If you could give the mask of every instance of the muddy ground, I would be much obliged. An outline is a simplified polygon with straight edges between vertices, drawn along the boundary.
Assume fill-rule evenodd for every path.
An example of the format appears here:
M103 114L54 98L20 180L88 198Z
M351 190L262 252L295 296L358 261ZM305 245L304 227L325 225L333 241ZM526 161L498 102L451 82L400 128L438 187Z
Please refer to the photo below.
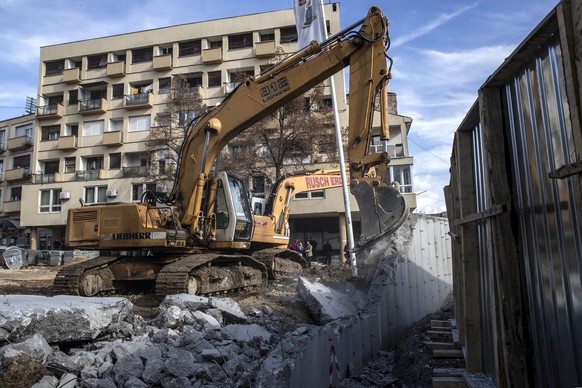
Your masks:
M430 319L451 319L453 314L452 303L448 303L441 311L430 315L413 325L394 348L381 352L376 359L371 361L359 376L350 378L343 382L343 387L378 387L382 386L405 387L432 387L431 377L433 368L463 367L462 360L439 360L432 357L431 352L423 342L429 340L425 333L430 327ZM295 290L297 279L287 279L271 282L264 292L247 295L237 295L231 296L246 314L250 314L253 309L261 309L264 305L268 306L278 314L283 327L279 328L280 332L289 331L299 324L316 324L312 318ZM0 294L52 295L52 280L61 267L29 267L18 270L0 269ZM367 275L360 270L358 278L353 278L350 266L334 265L323 265L315 262L312 268L305 269L302 275L312 281L317 281L337 289L349 281L364 292L367 286L363 280ZM125 295L134 305L134 313L142 316L149 320L157 316L159 302L152 293L151 294Z

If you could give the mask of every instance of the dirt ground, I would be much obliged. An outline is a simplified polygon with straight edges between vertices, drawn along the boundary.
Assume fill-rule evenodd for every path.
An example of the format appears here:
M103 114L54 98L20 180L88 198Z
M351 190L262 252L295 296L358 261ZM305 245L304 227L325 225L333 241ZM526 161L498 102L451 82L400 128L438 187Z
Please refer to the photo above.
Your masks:
M430 350L423 342L428 340L426 333L430 328L430 320L434 319L443 320L453 318L452 301L438 312L427 316L412 326L392 349L382 352L364 368L361 374L343 382L343 387L430 387L433 368L463 367L463 360L439 360L433 358ZM299 324L315 324L295 290L297 279L286 279L271 282L266 290L256 294L232 296L246 314L252 314L252 309L270 308L280 317L278 331L285 332L292 329ZM18 270L0 269L0 294L52 295L52 280L61 267L29 267ZM302 275L307 279L325 284L332 288L350 282L363 291L367 286L361 279L366 277L366 273L359 273L359 278L352 278L350 266L331 265L327 266L315 262L312 268L305 269ZM147 319L157 317L159 301L151 294L144 295L120 295L128 298L134 305L133 312Z

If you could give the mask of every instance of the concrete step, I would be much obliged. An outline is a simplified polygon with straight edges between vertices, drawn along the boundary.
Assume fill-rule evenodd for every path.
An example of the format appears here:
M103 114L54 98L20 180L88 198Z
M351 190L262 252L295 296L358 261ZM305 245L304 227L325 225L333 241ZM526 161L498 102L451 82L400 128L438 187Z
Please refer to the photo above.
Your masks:
M434 349L433 352L433 356L436 358L464 358L464 354L462 349Z

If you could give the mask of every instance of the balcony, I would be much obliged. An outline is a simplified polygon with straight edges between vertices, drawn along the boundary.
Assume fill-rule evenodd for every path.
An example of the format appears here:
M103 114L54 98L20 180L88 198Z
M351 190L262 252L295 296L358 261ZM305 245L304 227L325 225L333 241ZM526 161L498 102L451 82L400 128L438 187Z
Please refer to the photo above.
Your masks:
M125 72L124 69L125 65L125 61L118 61L116 62L112 62L107 64L107 76L110 77L121 77L125 76Z
M80 68L72 68L70 69L65 69L63 72L63 82L66 83L79 83L81 82L80 73Z
M77 170L75 173L75 180L78 181L87 181L92 180L105 179L106 175L106 171L101 169L96 169L94 170Z
M15 198L14 200L3 202L2 210L5 214L6 213L20 212L21 208L21 201L18 197L18 199Z
M76 150L77 148L77 137L75 136L62 136L58 138L57 149L60 150Z
M105 113L108 108L108 102L104 97L99 99L84 100L78 102L78 110L80 114L92 114Z
M140 94L125 95L124 106L127 109L152 108L153 104L153 93L138 93Z
M57 172L58 173L46 174L47 173L35 174L33 176L33 184L44 184L57 182L61 182L62 180L62 176L61 174Z
M122 137L122 132L120 131L115 131L111 132L104 132L103 135L103 145L110 146L118 146L123 144Z
M276 49L274 41L266 41L264 42L256 42L255 45L255 56L258 58L271 58L275 56Z
M64 106L61 104L57 104L53 105L37 106L36 109L36 118L40 120L47 119L59 119L63 117L64 111Z
M222 49L223 48L220 47L216 48L206 49L202 50L202 59L204 64L217 64L222 63Z
M30 136L25 135L25 136L16 137L14 138L8 139L7 148L13 151L24 149L28 148L32 146L32 137Z
M172 63L172 54L164 54L166 55L161 55L153 57L153 66L154 70L159 71L170 70L173 68Z
M30 176L30 168L28 167L20 167L22 168L17 168L10 170L5 171L5 179L7 182L18 181L24 180L29 178Z
M122 171L123 175L124 178L131 177L142 177L146 176L147 172L147 166L130 166L126 167L122 167Z

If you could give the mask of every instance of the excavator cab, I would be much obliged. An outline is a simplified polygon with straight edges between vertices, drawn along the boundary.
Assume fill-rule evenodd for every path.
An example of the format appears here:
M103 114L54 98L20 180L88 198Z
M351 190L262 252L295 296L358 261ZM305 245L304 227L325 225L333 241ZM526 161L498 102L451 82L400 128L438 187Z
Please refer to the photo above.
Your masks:
M216 238L209 242L209 246L213 248L227 248L232 241L233 248L249 248L251 239L253 224L253 217L244 181L240 178L234 175L223 172L219 172L215 178L217 180L216 197L214 204L214 222Z

